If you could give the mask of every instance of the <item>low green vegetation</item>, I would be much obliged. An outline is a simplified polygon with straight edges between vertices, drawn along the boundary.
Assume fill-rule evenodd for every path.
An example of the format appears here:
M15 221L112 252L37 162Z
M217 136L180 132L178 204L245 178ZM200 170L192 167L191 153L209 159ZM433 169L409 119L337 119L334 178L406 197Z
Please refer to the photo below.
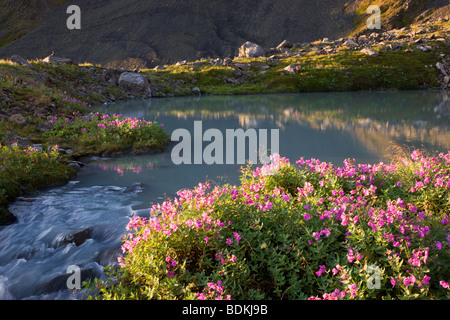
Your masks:
M2 146L0 143L0 222L6 221L9 215L7 208L9 202L13 200L22 193L32 191L38 188L62 185L66 183L75 176L75 171L70 167L66 165L67 157L59 153L55 147L48 151L39 150L31 147L26 149L18 147Z
M163 128L164 125L153 122L140 119L107 114L91 113L87 115L83 115L79 112L74 112L72 116L59 116L55 115L50 121L53 125L53 129L42 136L52 143L72 147L76 155L94 154L107 155L131 151L135 153L141 153L156 150L164 150L170 140L168 133Z
M236 59L232 61L245 67L244 71L228 66L217 66L206 64L196 68L187 66L173 67L163 71L143 70L149 79L158 83L163 83L171 78L199 88L204 94L240 94L294 92L349 91L364 90L406 90L430 88L439 86L436 79L440 72L434 67L436 59L434 52L421 52L416 50L406 53L402 51L392 52L382 52L378 57L369 57L362 53L349 50L343 50L338 53L327 55L310 54L299 57L292 57L278 60L269 63L262 59ZM161 91L175 95L193 94L185 91L175 91L170 87L161 86ZM290 65L295 65L295 74L286 74L282 69Z
M84 284L94 299L264 299L320 299L327 300L350 299L376 299L381 300L402 299L446 299L450 298L448 278L449 248L450 173L450 153L427 157L417 150L391 164L356 164L348 158L341 168L315 159L307 160L300 158L295 165L275 154L271 163L260 168L243 170L240 185L213 186L200 183L197 188L178 191L177 197L152 207L150 219L138 217L131 218L122 245L123 256L119 257L119 268L108 270L109 280L88 282Z

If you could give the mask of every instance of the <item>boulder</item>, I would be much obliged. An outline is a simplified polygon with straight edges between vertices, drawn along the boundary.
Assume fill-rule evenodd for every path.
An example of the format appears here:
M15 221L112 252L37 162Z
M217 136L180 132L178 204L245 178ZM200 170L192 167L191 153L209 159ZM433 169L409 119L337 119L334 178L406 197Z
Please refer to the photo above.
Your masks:
M79 246L84 243L87 239L91 238L92 234L92 230L91 228L87 228L73 233L68 234L64 236L61 242L62 245L66 244L73 243L77 246Z
M150 89L148 79L144 76L137 73L131 72L123 72L120 76L118 82L119 86L128 89L132 91L140 92L144 93L151 90Z
M262 47L254 43L247 41L239 48L239 57L255 58L260 57L265 55L265 52Z
M12 55L10 59L12 62L17 63L23 66L32 67L32 66L27 60L22 57L18 55Z
M372 49L368 48L365 48L360 51L361 52L369 56L375 57L373 56L378 56L379 54L378 52Z

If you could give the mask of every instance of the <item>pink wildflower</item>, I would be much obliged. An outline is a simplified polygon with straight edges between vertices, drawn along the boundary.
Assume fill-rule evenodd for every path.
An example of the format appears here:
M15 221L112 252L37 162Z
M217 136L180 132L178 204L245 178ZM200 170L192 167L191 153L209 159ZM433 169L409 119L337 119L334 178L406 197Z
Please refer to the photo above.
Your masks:
M319 269L316 273L317 276L320 276L321 274L326 272L326 268L325 265L321 265L320 264Z
M233 232L233 236L236 240L239 245L239 242L241 239L240 235L236 232Z
M422 282L423 284L427 284L428 286L429 282L429 279L430 281L431 277L426 275L423 279Z
M396 281L392 276L390 281L392 285L392 288L394 288L396 283L398 282Z

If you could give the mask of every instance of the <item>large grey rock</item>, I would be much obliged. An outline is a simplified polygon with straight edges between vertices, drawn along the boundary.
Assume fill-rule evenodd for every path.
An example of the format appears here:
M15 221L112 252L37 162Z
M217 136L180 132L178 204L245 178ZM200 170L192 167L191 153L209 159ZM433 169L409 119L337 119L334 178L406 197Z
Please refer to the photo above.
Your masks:
M263 48L257 44L247 41L239 48L239 57L255 58L260 57L265 55L265 52Z
M131 72L123 72L120 76L118 82L119 86L133 91L140 92L144 93L150 91L149 83L147 78L144 76L137 73Z

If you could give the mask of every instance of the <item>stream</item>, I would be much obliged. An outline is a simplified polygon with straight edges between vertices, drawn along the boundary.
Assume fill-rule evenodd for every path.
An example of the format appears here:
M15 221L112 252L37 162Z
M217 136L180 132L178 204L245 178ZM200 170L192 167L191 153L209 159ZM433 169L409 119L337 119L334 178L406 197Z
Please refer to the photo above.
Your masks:
M82 280L95 277L104 278L103 267L115 263L120 252L121 238L126 232L125 227L131 217L138 215L148 217L151 205L173 196L182 188L192 188L200 182L208 181L212 184L239 184L239 164L174 164L171 147L166 152L106 158L96 157L81 160L87 164L78 172L78 178L62 187L43 189L19 198L10 205L10 210L18 219L18 223L0 227L0 300L34 299L41 300L84 299L85 293L81 290L68 289L66 281L69 275L68 267L74 265L81 269ZM95 107L96 111L120 114L163 123L168 133L183 127L194 135L194 121L202 121L203 132L214 127L224 134L227 129L279 129L279 152L293 163L301 157L318 159L340 166L345 158L355 158L357 163L387 162L399 147L421 148L433 153L450 151L450 99L447 93L438 91L412 91L408 92L369 92L292 94L167 98L123 102Z

